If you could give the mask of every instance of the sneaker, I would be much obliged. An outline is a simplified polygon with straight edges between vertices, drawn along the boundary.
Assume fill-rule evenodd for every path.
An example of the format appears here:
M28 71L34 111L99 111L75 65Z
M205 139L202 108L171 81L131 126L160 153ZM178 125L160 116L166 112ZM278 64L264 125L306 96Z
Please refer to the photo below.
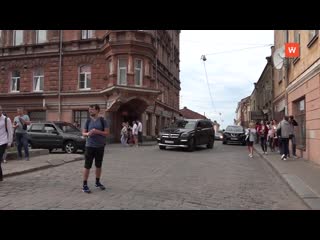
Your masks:
M266 155L269 153L265 152L265 156Z
M103 185L99 182L100 183L96 183L95 186L96 188L100 188L101 190L105 190L106 189L104 185Z
M282 161L285 157L284 153L281 158Z
M287 159L285 157L281 160L286 161Z
M294 155L293 154L293 158L298 159L296 158L300 158L298 156Z
M83 192L86 193L91 193L91 192L88 186L86 185L84 185L82 189Z
M28 161L29 161L29 157L26 157L25 160Z

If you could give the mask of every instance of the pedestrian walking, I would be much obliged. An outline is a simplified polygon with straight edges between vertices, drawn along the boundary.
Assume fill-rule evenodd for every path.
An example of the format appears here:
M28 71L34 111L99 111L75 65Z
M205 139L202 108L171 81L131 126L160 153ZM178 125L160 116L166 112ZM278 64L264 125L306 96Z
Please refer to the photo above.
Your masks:
M105 191L106 188L100 181L102 169L102 164L104 155L104 151L106 143L106 137L109 133L109 127L106 121L103 117L99 117L100 107L96 104L89 106L89 113L90 117L87 121L83 130L83 136L87 137L86 141L85 160L84 168L83 173L83 186L82 191L86 193L91 193L87 183L90 171L94 159L95 163L96 171L95 170L96 178L95 187Z
M265 121L262 120L260 125L258 126L258 130L257 130L260 137L261 149L262 147L263 154L267 154L267 142L268 128Z
M135 120L134 122L133 120L132 125L133 123L132 131L134 143L135 146L138 147L138 126Z
M296 143L295 130L294 132L295 126L298 126L298 123L295 121L294 116L291 115L289 118L290 128L289 142L291 139L292 152L292 156L295 158L299 158L296 155ZM289 150L289 154L290 156L290 152Z
M252 121L249 125L249 127L246 131L246 141L248 148L249 153L249 157L253 158L253 145L256 140L257 136L257 132L255 128L255 125Z
M286 161L289 153L289 142L290 128L290 124L288 120L289 120L288 116L284 116L283 120L280 122L277 128L277 130L281 135L281 144L282 148L281 153L282 154L281 159Z
M4 116L2 113L2 108L0 105L0 181L3 181L3 174L1 165L3 157L5 150L11 146L13 138L12 123L9 117Z
M121 136L121 142L123 146L128 146L128 142L127 144L128 138L128 131L127 126L125 122L123 122L122 125L121 134L120 132Z
M22 159L22 147L24 148L25 158L25 160L29 161L29 150L28 146L27 129L27 125L30 125L30 119L28 115L24 114L24 110L22 108L18 108L17 110L17 114L19 114L14 118L14 122L13 127L15 130L15 138L17 146L18 154L18 158L21 159Z

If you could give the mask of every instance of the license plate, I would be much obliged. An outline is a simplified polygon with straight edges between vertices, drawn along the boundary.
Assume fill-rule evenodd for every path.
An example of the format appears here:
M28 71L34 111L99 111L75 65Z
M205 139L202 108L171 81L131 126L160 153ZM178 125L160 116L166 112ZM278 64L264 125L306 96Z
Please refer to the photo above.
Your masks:
M165 140L165 143L172 144L175 142L173 141Z
M238 138L231 138L231 140L238 140Z

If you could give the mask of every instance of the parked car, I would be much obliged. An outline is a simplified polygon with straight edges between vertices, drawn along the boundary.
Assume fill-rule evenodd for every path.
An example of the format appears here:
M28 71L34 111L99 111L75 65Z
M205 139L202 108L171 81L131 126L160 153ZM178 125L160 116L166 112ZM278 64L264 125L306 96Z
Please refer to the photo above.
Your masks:
M208 148L212 149L214 145L214 138L215 132L212 125L211 121L207 120L197 119L187 119L183 120L177 120L174 124L167 128L163 129L160 133L159 137L157 138L159 147L161 149L166 149L166 147L179 147L187 149L189 151L193 151L197 145L207 145L207 149Z
M75 153L79 149L83 151L85 150L85 145L86 141L85 137L83 137L80 129L76 128L73 124L65 122L55 121L50 122L31 123L27 133L28 133L28 141L31 148L37 148L48 149L50 153L54 149L61 149L68 153Z
M215 140L220 141L224 140L223 139L223 132L221 131L219 131L215 133Z
M245 137L245 130L242 126L232 125L228 125L226 129L223 134L223 144L234 143L243 144L241 145L246 145Z

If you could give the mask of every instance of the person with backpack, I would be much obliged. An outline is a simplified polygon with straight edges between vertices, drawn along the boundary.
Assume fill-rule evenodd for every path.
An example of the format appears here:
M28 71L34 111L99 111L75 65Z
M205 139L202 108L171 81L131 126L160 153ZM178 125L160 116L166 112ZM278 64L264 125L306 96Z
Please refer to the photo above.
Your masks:
M2 107L0 105L0 160L4 159L3 158L3 155L6 149L10 147L12 143L13 136L12 129L12 124L10 118L7 117L3 115L2 111ZM2 161L0 161L0 181L3 181L3 174L1 164Z
M17 110L17 114L18 114L14 119L14 123L13 127L15 130L15 137L17 146L18 154L18 158L21 159L22 159L22 146L23 146L25 154L25 160L29 161L29 151L28 144L27 129L27 125L30 125L30 120L29 116L23 113L23 109L22 108L18 108Z
M249 155L250 158L253 158L253 145L256 140L257 136L256 137L257 133L256 128L255 129L255 125L252 121L249 125L249 127L246 131L246 142L248 147Z
M86 144L85 157L85 161L83 175L83 186L82 191L86 193L92 193L88 186L87 182L92 164L95 159L96 174L96 178L95 187L105 191L106 187L100 182L100 180L102 169L102 163L104 155L104 151L106 143L106 136L109 135L109 129L108 125L106 121L103 117L99 117L100 108L98 104L89 106L89 113L90 117L87 121L83 130L82 135L87 137Z

